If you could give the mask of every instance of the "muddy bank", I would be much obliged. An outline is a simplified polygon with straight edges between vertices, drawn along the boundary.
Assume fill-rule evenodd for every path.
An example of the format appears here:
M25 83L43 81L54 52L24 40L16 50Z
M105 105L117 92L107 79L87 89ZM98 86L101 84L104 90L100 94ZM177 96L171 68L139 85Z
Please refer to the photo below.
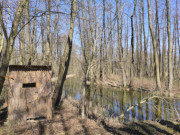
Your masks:
M132 86L130 88L129 84L130 80L128 78L127 81L127 88L126 86L125 90L136 90L150 92L156 91L156 84L155 79L151 78L147 78L141 77L143 78L134 78L134 82ZM123 88L121 77L117 75L111 75L107 76L104 76L102 80L97 79L94 83L94 85L100 85L104 87L110 87ZM173 84L172 92L172 96L179 97L180 99L180 81L174 81ZM166 94L167 91L167 95L169 94L167 90L168 86L168 82L167 80L163 80L161 83L162 88L162 92ZM87 84L91 84L92 83L88 81Z

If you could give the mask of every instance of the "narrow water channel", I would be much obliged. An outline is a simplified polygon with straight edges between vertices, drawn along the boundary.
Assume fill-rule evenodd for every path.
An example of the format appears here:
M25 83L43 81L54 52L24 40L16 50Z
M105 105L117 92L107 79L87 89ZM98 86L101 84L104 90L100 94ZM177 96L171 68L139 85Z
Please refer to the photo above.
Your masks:
M131 110L127 112L126 110L130 107L138 104L141 100L142 99L149 96L148 92L127 91L120 90L116 88L110 88L94 87L92 88L88 87L86 91L86 97L88 100L92 102L92 106L94 107L96 106L100 106L107 109L109 117L114 117L119 116L124 112L125 116L124 120L133 122L134 121L153 120L157 120L161 119L166 120L175 120L178 118L177 114L180 113L180 99L173 99L169 100L165 99L158 99L148 100L147 102L140 105L136 106ZM77 100L81 100L82 92L82 88L80 83L78 83L78 80L70 79L66 81L64 88L64 95L66 96L70 96L75 99Z

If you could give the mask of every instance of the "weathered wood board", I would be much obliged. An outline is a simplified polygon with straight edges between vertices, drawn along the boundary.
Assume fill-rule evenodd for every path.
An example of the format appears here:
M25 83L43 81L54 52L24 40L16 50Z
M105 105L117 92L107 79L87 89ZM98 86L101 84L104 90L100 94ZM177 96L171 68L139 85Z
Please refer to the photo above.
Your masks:
M34 68L33 71L29 70L30 71L26 70L24 71L19 69L17 70L10 70L9 72L9 76L13 77L13 79L10 79L9 82L8 103L8 120L15 123L20 122L24 122L24 121L36 119L41 118L51 119L52 117L52 101L51 80L51 71L49 70L37 70L37 72Z

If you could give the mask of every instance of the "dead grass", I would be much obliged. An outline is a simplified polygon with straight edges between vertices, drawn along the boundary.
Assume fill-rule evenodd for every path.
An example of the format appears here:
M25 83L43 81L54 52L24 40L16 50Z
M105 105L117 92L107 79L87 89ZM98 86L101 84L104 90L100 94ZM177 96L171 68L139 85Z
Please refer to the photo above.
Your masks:
M53 120L49 121L31 122L32 123L29 122L24 124L16 125L11 125L11 124L7 122L5 125L1 125L0 130L0 134L3 135L11 134L16 135L22 134L25 135L71 135L79 134L80 135L98 135L96 134L103 135L107 135L111 134L104 129L102 125L98 125L94 120L86 118L85 119L81 119L80 114L79 116L78 108L72 105L67 99L63 100L63 103L60 108L62 109L60 110L56 110L54 113L54 115Z
M129 134L138 135L155 135L153 134L160 135L169 135L173 134L177 135L180 134L180 123L178 122L164 121L156 122L152 121L138 122L125 124L116 122L112 120L109 121L101 119L94 119L94 117L90 118L81 119L80 115L79 114L79 108L78 108L80 104L78 101L71 99L64 99L62 105L60 106L60 110L56 110L54 113L54 118L50 121L29 122L24 124L18 125L11 125L10 123L6 122L6 124L1 123L0 128L0 135L34 135L107 135L114 134L121 135L119 134L126 135L131 135ZM2 115L0 113L0 119Z
M139 78L134 78L134 82L132 88L130 89L137 90L150 91L154 91L156 88L156 82L154 78L148 78L143 77ZM122 81L121 76L117 75L109 75L107 76L108 75L104 76L103 81L98 80L97 79L96 84L105 86L122 87ZM174 96L179 98L180 96L180 80L175 80L173 83L172 93ZM168 84L168 80L166 79L162 81L161 80L162 91L166 91L167 93ZM127 81L127 85L128 85L130 81L128 77ZM129 90L128 86L127 89L128 90Z

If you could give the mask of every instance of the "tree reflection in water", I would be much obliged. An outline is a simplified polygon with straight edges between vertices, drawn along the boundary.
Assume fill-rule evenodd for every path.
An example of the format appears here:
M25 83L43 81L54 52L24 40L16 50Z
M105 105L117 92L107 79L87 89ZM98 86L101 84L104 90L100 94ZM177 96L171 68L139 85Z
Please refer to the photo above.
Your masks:
M139 103L142 98L147 97L149 93L145 92L130 91L118 90L117 88L113 88L93 87L87 86L86 91L86 109L88 110L93 107L102 107L107 109L109 118L110 117L115 117L120 116L123 111L125 113L124 122L129 121L136 121L151 120L162 119L167 120L172 119L176 119L178 118L177 113L180 109L180 100L176 99L172 100L167 100L158 99L148 100L147 102L134 107L135 108L128 112L125 110L130 107ZM71 78L71 81L66 81L64 88L64 96L69 96L77 100L81 100L82 89L81 84L76 80L72 80Z

